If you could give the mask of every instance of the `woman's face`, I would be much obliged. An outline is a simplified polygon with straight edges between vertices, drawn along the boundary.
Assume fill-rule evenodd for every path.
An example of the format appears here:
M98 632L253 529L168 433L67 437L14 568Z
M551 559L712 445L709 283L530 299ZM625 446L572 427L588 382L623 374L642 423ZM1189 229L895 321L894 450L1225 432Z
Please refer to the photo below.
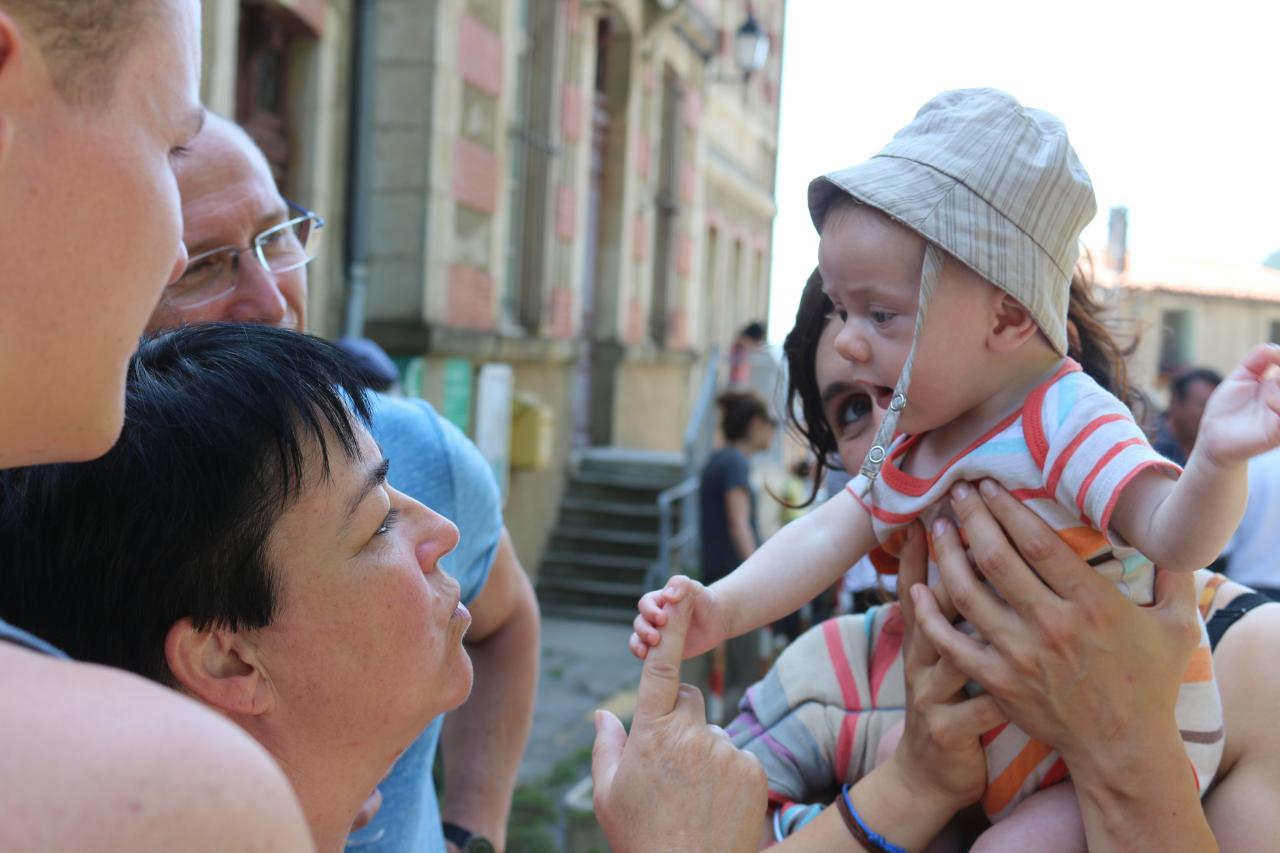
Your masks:
M842 324L828 321L822 332L815 357L815 376L824 414L837 443L838 454L846 470L856 470L866 455L885 410L874 407L874 387L854 381L853 365L836 351L835 342Z
M280 588L280 610L271 625L257 632L256 641L270 670L271 680L294 728L304 728L318 745L360 736L373 747L403 750L432 718L464 702L472 683L471 664L462 642L471 617L461 605L459 583L439 569L439 560L458 544L458 530L451 522L388 485L382 454L365 428L358 428L360 458L330 451L330 477L324 478L314 466L305 489L277 522L269 543L270 563L276 571Z

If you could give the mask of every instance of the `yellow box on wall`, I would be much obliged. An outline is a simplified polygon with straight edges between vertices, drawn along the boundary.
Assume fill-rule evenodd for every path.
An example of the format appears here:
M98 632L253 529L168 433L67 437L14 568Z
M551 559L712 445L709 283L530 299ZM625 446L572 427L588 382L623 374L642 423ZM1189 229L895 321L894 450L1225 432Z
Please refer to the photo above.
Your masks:
M535 395L523 392L516 394L513 402L510 463L514 467L529 470L544 470L550 465L552 456L553 418L550 407Z

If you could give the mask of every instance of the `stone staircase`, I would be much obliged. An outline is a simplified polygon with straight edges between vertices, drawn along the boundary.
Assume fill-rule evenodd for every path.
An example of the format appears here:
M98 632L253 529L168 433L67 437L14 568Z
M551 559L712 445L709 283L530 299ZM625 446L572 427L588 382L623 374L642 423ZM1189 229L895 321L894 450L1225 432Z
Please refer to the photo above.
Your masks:
M658 494L683 480L684 464L682 455L606 447L583 450L575 455L558 516L542 558L536 586L543 614L603 621L633 621L637 600L646 590L646 575L659 550Z

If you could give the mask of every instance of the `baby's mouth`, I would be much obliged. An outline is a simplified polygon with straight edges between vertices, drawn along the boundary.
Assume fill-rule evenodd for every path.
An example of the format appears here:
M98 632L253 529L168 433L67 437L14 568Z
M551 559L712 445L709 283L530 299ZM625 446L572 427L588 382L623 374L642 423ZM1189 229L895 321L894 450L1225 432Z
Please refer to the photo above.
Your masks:
M881 386L877 386L875 389L874 401L877 408L887 410L894 394L894 389L889 387Z

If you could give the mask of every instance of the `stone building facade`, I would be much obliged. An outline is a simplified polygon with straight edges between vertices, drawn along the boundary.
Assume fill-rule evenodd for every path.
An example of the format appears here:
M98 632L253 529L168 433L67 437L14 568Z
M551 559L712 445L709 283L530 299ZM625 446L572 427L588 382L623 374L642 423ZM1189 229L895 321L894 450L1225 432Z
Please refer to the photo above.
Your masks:
M507 518L524 565L536 567L575 448L606 445L677 453L709 350L727 350L738 328L767 315L785 0L233 0L204 0L205 97L210 106L244 123L267 151L286 194L324 214L329 222L323 256L312 271L309 307L311 331L331 336L354 324L409 367L412 389L473 431L466 412L482 365L510 364L517 394L531 395L549 409L553 440L549 466L509 472ZM746 77L734 61L735 34L750 14L771 41L762 70ZM363 298L350 298L352 277L366 281Z

